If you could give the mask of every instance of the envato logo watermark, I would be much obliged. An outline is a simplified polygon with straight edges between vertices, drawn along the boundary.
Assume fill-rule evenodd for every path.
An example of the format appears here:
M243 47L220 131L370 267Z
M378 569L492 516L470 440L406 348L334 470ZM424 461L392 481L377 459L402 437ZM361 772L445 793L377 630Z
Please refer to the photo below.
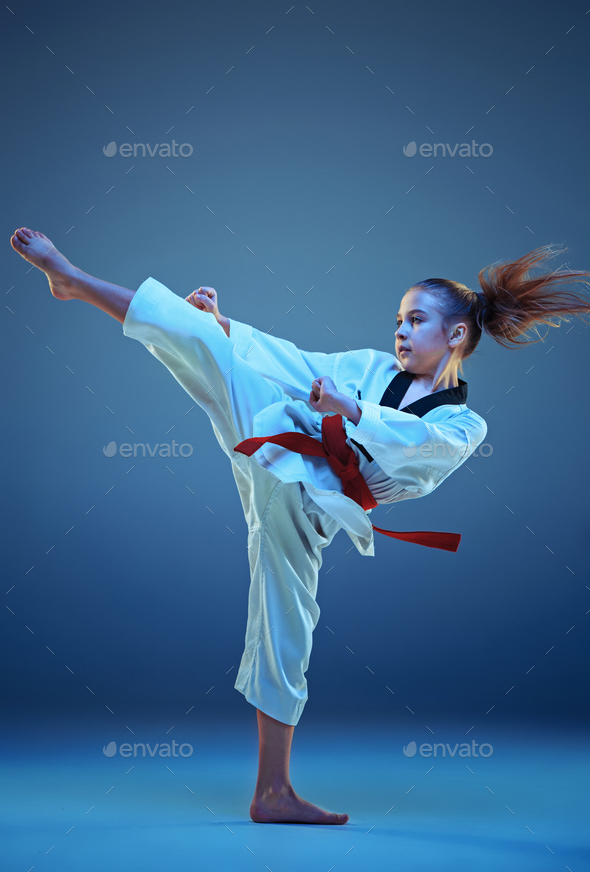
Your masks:
M161 757L190 757L193 753L193 746L188 743L179 744L173 741L171 745L167 743L160 744L157 742L152 751L151 746L147 743L137 743L132 745L128 743L120 744L118 748L115 741L111 741L105 746L103 746L103 754L108 758L114 757L118 752L121 757L138 757L138 749L141 749L141 756L146 758L146 749L149 756L153 758L157 753ZM179 753L176 753L177 748Z
M471 744L467 743L457 744L451 749L450 744L437 743L433 745L426 743L422 744L418 747L415 741L412 741L403 747L403 754L407 757L413 757L418 753L423 757L440 756L444 757L448 754L450 757L454 757L458 753L458 757L490 757L493 753L493 746L488 743L479 744L474 741ZM437 755L437 749L442 749L442 755Z
M193 146L188 143L179 144L172 140L172 145L165 143L159 144L157 142L153 148L147 143L122 143L118 149L115 141L111 141L107 146L103 147L103 151L104 155L110 158L114 157L117 153L124 158L142 156L152 158L156 156L169 158L170 157L179 157L189 158L193 153Z
M424 143L418 146L414 140L403 147L403 154L410 158L419 153L421 157L430 158L439 156L446 157L447 155L452 158L456 155L463 158L468 157L475 158L479 157L488 158L493 154L493 148L491 144L487 143L479 144L472 140L471 144L467 143L455 144L454 149L448 144L437 143L432 145L428 143Z
M413 458L417 455L424 458L432 458L449 456L452 458L459 457L488 457L492 455L493 451L493 447L488 443L482 443L471 452L467 446L462 447L457 445L452 445L444 443L431 443L423 444L418 448L414 442L410 442L402 450L405 456L409 458Z
M132 445L128 443L121 443L118 449L118 453L123 457L136 457L140 456L145 457L147 456L154 457L157 452L160 457L182 457L186 458L191 456L193 452L193 446L188 443L178 444L173 440L171 446L169 443L155 444L154 448L148 443L137 443ZM107 446L103 446L103 454L107 457L113 457L117 452L117 445L115 441L110 441ZM175 453L177 448L179 453ZM138 456L138 451L142 452Z

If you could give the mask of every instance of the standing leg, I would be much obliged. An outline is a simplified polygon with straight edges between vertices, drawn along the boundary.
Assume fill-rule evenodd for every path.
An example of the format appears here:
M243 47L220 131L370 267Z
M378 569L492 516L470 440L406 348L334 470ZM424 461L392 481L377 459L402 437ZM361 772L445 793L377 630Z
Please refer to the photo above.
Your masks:
M256 795L262 795L266 792L280 793L284 786L290 783L289 765L292 739L295 727L281 722L275 719L258 709L257 715L259 734L259 765L256 789ZM255 816L260 817L260 812L255 807L251 810Z
M349 818L348 814L335 814L327 812L299 797L292 788L289 776L289 763L294 726L288 725L274 719L258 709L259 747L259 768L255 794L250 811L252 820L262 823L279 822L329 824L346 824Z
M349 815L333 814L306 801L295 793L289 778L289 758L294 727L298 722L308 697L306 677L312 646L312 635L320 614L316 599L318 576L322 563L322 552L340 528L338 523L313 503L299 482L276 484L267 500L263 487L257 487L254 482L252 503L253 521L250 526L248 543L251 575L245 649L234 686L258 709L259 745L259 772L250 812L253 821L330 824L345 824Z
M248 540L248 554L251 578L245 645L235 684L249 702L272 717L286 724L297 725L308 697L306 676L311 652L313 632L319 619L320 611L316 601L318 576L322 561L322 549L329 544L339 528L338 523L313 504L309 515L306 509L311 501L299 482L276 482L268 498L260 478L259 469L252 467L253 485Z

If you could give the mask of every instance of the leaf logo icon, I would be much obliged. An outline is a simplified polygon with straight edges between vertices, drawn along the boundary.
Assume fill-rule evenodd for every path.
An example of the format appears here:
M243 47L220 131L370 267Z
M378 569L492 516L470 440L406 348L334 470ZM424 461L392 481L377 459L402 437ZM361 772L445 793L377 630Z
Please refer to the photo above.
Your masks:
M409 144L403 147L403 152L405 156L410 158L416 155L417 149L417 145L415 141L411 141Z
M103 147L103 151L104 155L108 157L112 157L116 154L117 150L116 141L111 141L107 146Z
M403 754L407 757L414 757L417 751L417 746L415 741L411 741L408 745L403 747Z
M412 442L403 448L403 452L406 457L411 458L415 456L417 451L416 443Z
M117 746L115 741L111 741L105 748L103 745L103 754L107 757L112 757L116 754L117 750Z
M103 447L103 454L108 457L113 457L116 453L117 447L115 441L111 441L106 447Z

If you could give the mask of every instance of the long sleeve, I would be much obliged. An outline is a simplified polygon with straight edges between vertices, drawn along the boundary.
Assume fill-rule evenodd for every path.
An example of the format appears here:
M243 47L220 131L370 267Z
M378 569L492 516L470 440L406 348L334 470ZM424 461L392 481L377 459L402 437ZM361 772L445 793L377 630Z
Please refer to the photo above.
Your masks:
M289 397L309 401L312 381L318 377L327 376L336 382L338 366L343 352L331 353L301 351L293 342L272 336L253 327L230 318L230 339L234 344L234 351L261 375L279 384Z
M469 409L450 415L448 407L441 406L431 411L429 421L414 415L366 401L357 400L362 413L359 423L355 426L348 418L345 424L346 435L355 440L366 448L384 472L398 482L400 486L418 496L423 496L433 491L450 473L461 465L486 436L487 426L484 419Z

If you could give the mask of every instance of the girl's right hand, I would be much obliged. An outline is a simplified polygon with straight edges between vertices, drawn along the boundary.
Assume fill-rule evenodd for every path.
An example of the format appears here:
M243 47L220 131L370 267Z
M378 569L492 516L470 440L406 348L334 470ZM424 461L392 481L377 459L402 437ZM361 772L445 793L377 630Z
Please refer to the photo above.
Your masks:
M184 299L199 310L209 313L214 314L216 318L220 315L218 307L217 294L214 288L202 286Z

